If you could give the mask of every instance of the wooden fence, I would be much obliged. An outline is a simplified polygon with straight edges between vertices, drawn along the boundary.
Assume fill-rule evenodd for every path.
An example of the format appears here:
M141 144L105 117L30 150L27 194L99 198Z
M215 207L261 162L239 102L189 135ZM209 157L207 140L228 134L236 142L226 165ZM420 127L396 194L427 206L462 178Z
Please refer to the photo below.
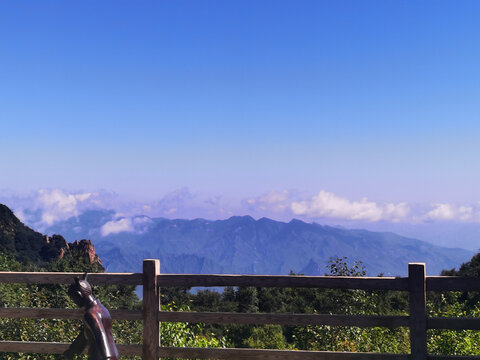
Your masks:
M143 285L143 311L123 310L110 310L113 320L143 320L143 344L135 345L117 345L121 354L141 356L145 360L156 360L161 357L207 359L272 359L307 360L311 359L334 360L364 360L368 359L381 360L418 360L423 359L434 360L459 360L480 359L478 356L462 356L428 355L426 345L427 329L451 329L456 330L469 329L480 330L480 318L449 318L445 317L431 318L426 316L426 291L480 291L480 279L436 276L425 276L425 263L409 263L408 268L408 277L348 277L326 276L275 276L253 275L194 275L160 274L160 261L149 259L143 261L143 273L115 273L89 274L89 282L96 285L109 284ZM285 287L408 291L410 300L410 316L322 315L316 314L276 314L160 311L160 287L176 287L217 287L230 286ZM229 324L321 325L367 327L409 327L411 354L402 354L345 352L273 350L212 348L178 348L161 346L160 340L159 322L179 322ZM83 311L78 309L0 308L0 317L9 318L82 319ZM52 273L0 272L0 283L9 283L70 284L79 273ZM14 352L60 354L68 348L69 344L19 341L0 341L0 352Z

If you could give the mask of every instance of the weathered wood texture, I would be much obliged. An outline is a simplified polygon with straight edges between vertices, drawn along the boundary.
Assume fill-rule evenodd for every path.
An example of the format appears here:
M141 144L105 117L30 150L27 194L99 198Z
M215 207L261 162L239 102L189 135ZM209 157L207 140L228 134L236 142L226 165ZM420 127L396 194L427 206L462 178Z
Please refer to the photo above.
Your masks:
M83 317L84 311L80 309L69 309L47 308L0 308L0 318L20 318L43 319L82 319ZM143 320L142 312L137 310L126 310L110 309L109 311L113 320Z
M351 359L356 360L366 360L370 359L381 360L408 360L410 355L404 354L357 353L342 352L300 351L272 350L240 349L222 349L192 348L158 347L158 355L162 357L173 357L207 359L272 359L307 360L311 359L320 360L347 360ZM0 352L46 353L49 354L62 354L68 347L70 343L29 342L24 341L0 341ZM142 345L126 345L118 344L117 346L121 355L131 355L142 356Z
M14 352L33 353L56 354L62 354L70 345L70 343L63 343L41 342L17 341L0 341L0 352ZM140 356L142 353L142 345L127 345L117 344L120 355L136 355Z
M409 326L409 316L374 316L352 315L303 314L281 314L259 313L239 313L217 312L194 312L172 311L160 311L158 318L160 322L180 322L226 324L254 324L258 325L267 324L292 325L320 325L343 326L372 327L378 326L383 327L392 328L404 326Z
M147 259L143 261L143 345L142 360L158 360L158 351L160 344L160 337L158 317L158 313L160 309L160 299L159 288L157 282L158 275L160 272L160 264L159 260L151 259Z
M409 355L405 354L364 353L340 352L306 351L269 350L247 349L222 349L190 348L161 347L159 350L159 356L163 357L167 357L197 359L256 359L275 360L279 359L298 360L366 360L372 359L379 360L409 360Z
M467 329L472 330L480 330L480 318L462 318L440 317L433 318L427 318L427 328L432 329L440 329L461 330Z
M480 356L470 356L450 355L427 355L426 359L429 360L479 360L480 358Z
M160 274L159 286L234 286L283 287L308 287L331 288L376 290L408 290L408 278L376 277L367 278L345 277L311 276L275 276L253 275L206 275L184 274ZM32 283L55 284L70 284L75 276L82 276L82 273L40 272L0 272L0 283ZM427 291L480 291L480 278L466 278L443 276L427 276L426 281ZM90 273L88 281L95 285L121 284L128 285L142 285L142 273Z
M158 283L160 287L173 286L181 287L206 286L243 286L266 287L292 287L315 288L352 289L375 290L408 290L408 278L378 277L351 277L329 276L299 276L235 275L208 275L186 274L162 274L158 276Z
M480 291L480 278L466 278L447 276L428 276L426 279L426 283L427 291Z
M69 284L73 283L75 276L83 277L83 273L72 273L50 272L0 272L0 283L31 283L54 284ZM113 284L132 285L142 285L142 274L138 273L88 273L88 282L94 285L109 285Z
M410 263L408 267L410 286L410 334L411 356L411 360L425 360L427 352L426 343L426 332L427 328L426 321L426 292L425 269L425 263Z

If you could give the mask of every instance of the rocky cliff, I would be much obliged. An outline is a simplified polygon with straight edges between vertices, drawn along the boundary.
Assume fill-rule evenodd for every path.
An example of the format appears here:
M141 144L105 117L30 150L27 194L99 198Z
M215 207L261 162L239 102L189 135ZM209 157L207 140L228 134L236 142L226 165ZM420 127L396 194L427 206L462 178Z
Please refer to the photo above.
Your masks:
M4 251L14 255L16 259L22 262L31 262L41 264L58 260L63 258L70 253L73 256L85 259L88 263L102 265L93 245L90 240L82 240L69 243L60 235L47 236L33 230L22 223L7 206L0 204L0 251Z

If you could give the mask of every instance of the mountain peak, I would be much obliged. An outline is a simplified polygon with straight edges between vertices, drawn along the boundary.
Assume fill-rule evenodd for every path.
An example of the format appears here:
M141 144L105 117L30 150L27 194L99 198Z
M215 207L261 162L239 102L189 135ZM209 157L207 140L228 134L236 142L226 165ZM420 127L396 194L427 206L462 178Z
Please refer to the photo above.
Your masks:
M293 225L299 225L308 224L303 221L298 219L293 218L288 224ZM309 223L308 225L310 225Z
M14 216L13 212L5 205L4 204L0 204L0 217L2 218L6 216Z
M253 222L257 221L251 216L249 215L245 215L243 216L233 216L227 219L227 221L246 221Z
M7 229L7 226L16 226L21 223L20 221L8 207L2 204L0 204L0 232L1 234L3 228Z

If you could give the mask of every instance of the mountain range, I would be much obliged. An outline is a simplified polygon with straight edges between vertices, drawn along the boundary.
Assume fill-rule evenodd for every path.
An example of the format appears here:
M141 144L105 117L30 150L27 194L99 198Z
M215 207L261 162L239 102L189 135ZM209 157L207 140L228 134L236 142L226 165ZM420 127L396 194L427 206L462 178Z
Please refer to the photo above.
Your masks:
M362 261L369 275L406 275L408 262L427 262L427 272L435 276L445 269L451 269L470 259L474 253L465 249L440 247L420 240L400 236L393 233L341 228L300 221L281 222L265 218L256 220L249 216L235 216L228 219L211 221L203 219L188 220L180 219L151 218L144 216L129 218L115 217L114 211L90 211L49 228L48 232L58 232L70 239L82 237L90 237L107 271L121 272L140 271L143 258L160 258L162 273L226 273L249 274L286 274L292 272L310 275L323 275L327 270L328 261L332 257L347 257L349 262Z

